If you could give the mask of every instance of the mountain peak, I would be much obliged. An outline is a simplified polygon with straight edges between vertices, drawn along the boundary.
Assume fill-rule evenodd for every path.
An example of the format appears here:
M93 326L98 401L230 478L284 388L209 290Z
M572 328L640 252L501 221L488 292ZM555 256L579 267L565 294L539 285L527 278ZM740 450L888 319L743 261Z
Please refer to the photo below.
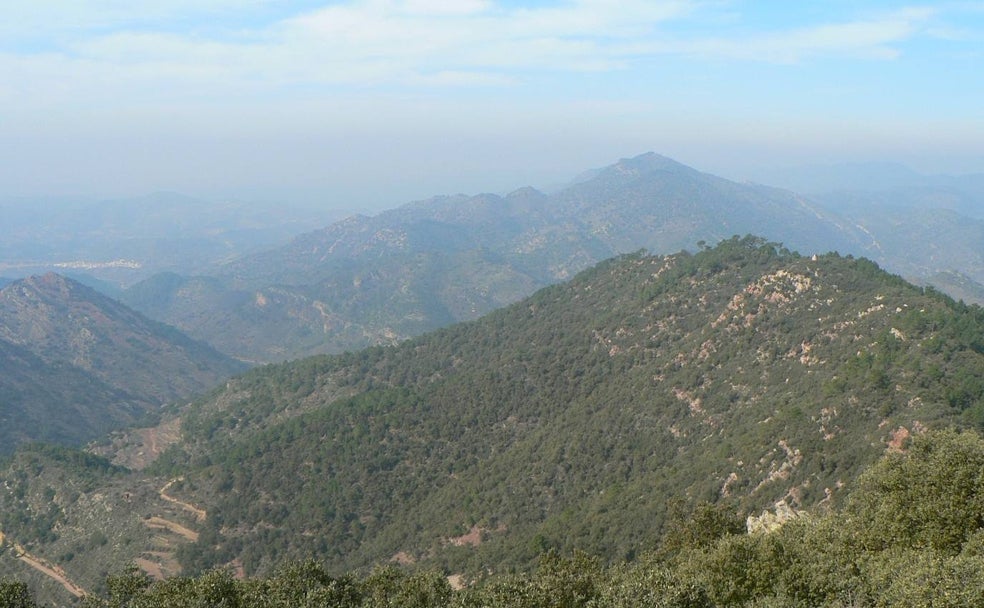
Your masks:
M520 199L529 200L534 200L547 198L547 195L531 186L526 186L517 189L507 194L505 199L510 200Z
M656 170L678 172L692 172L696 170L670 158L650 151L634 157L621 159L613 166L616 167L649 170L649 171Z
M75 285L82 285L56 272L48 272L42 275L33 275L24 279L20 282L35 289L44 290L50 290L54 289L61 290L67 289Z
M42 302L59 307L82 303L88 306L95 306L101 308L119 308L120 304L108 296L80 282L55 272L49 272L42 275L35 275L12 282L1 290L5 295L9 305L24 298L36 302Z

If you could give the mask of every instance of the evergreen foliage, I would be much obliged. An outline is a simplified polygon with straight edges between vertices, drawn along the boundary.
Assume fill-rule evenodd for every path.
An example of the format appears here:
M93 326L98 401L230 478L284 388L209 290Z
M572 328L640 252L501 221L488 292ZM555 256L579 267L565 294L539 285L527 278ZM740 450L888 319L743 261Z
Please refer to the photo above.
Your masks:
M581 548L610 561L638 553L666 534L669 543L709 543L737 526L714 504L731 495L731 509L748 515L785 498L797 509L829 499L883 451L896 434L945 423L976 427L984 400L983 313L912 286L867 261L831 255L811 260L755 237L734 238L697 253L654 258L640 252L614 259L474 323L444 329L394 347L265 367L251 372L187 411L184 427L187 440L159 462L159 473L196 471L185 488L215 505L198 542L182 548L182 563L193 573L237 558L251 574L267 572L281 559L322 559L339 571L366 566L402 552L435 567L480 570L531 566L542 551ZM682 500L688 510L704 502L708 519L689 531L665 528L672 500ZM472 531L472 541L454 541Z
M984 602L984 480L981 464L984 459L984 440L977 433L946 431L919 435L901 452L889 454L866 472L844 508L817 515L804 515L772 531L734 532L727 525L722 536L710 541L678 546L672 555L657 551L646 552L637 559L608 564L579 550L566 557L551 551L541 554L538 566L529 574L498 574L487 576L462 589L454 590L443 573L432 570L413 571L390 566L362 575L332 576L326 568L312 561L288 563L269 577L238 580L225 570L211 570L199 576L154 582L134 569L109 578L105 596L90 595L82 603L83 608L135 608L222 607L277 608L319 607L354 608L609 608L649 607L676 608L749 607L976 607ZM22 583L0 581L0 608L32 608L36 606ZM709 519L720 521L720 512L703 506L684 527L698 527Z
M761 239L737 237L697 253L658 257L637 253L613 259L507 309L394 346L255 368L180 411L184 437L140 477L107 469L99 472L100 507L115 518L96 522L80 515L80 506L97 504L85 487L75 502L53 474L66 464L48 455L36 477L26 456L5 466L0 518L19 511L43 518L47 529L66 534L82 528L105 535L104 564L144 551L152 502L165 482L171 494L208 512L203 521L167 500L176 517L199 535L177 551L186 577L152 584L138 595L194 593L205 581L220 593L241 594L279 580L282 563L319 564L294 576L317 582L303 593L377 605L564 605L853 605L854 598L914 600L917 579L898 575L899 566L947 581L971 580L981 542L974 434L928 434L941 450L920 443L875 467L849 502L845 493L865 468L929 428L977 429L984 418L984 318L981 311L905 283L869 262L836 255L804 257ZM789 512L812 511L771 533L743 534L741 520L778 503ZM945 501L951 487L962 488L951 506L905 518L884 513L932 496ZM96 572L81 582L111 602L113 583L94 583ZM445 574L475 582L466 591L448 593ZM43 530L20 530L20 541L46 547ZM242 568L250 582L239 583L217 565ZM45 485L55 488L55 511L46 514Z

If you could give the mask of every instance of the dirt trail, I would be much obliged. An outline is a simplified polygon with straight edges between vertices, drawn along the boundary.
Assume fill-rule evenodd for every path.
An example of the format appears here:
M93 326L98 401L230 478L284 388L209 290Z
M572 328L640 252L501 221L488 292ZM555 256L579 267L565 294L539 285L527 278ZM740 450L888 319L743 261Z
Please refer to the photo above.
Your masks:
M158 581L166 579L164 573L160 565L145 558L134 558L134 563L149 576Z
M157 529L165 529L182 537L192 542L198 541L199 534L192 530L174 522L165 519L160 517L155 516L145 520L145 525L150 528Z
M63 570L59 567L49 564L43 560L25 552L18 558L33 568L51 578L60 584L71 594L79 598L83 597L87 594L85 590L67 578Z
M22 546L11 541L11 546L13 549L15 557L24 562L31 567L59 583L71 594L78 598L84 597L87 593L84 589L70 580L63 569L43 559L28 553ZM2 544L6 538L4 534L0 531L0 544Z
M188 503L179 500L167 494L167 490L175 483L184 479L180 477L171 480L159 490L159 494L162 499L178 506L192 513L196 516L197 521L202 522L206 519L207 513L206 511Z
M199 533L179 523L165 518L166 512L160 515L147 517L143 523L148 528L172 534L183 539L179 541L167 534L156 536L157 551L148 551L134 561L142 570L156 580L161 580L170 575L179 574L181 570L180 564L175 560L175 545L184 541L195 542L199 539ZM182 476L170 480L158 490L159 497L164 501L168 502L193 515L198 523L204 522L207 515L207 511L168 494L168 490L177 482L184 481ZM159 447L153 428L146 437L150 452L155 452Z

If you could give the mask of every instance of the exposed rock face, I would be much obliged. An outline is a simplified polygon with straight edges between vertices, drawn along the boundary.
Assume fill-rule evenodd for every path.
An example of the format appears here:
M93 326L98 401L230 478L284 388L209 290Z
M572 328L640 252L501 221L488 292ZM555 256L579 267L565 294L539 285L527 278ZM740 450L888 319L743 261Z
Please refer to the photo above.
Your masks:
M758 516L751 515L746 518L746 526L748 533L765 532L770 532L776 530L788 521L801 517L807 516L807 512L800 510L795 510L784 499L775 503L773 511L765 510Z

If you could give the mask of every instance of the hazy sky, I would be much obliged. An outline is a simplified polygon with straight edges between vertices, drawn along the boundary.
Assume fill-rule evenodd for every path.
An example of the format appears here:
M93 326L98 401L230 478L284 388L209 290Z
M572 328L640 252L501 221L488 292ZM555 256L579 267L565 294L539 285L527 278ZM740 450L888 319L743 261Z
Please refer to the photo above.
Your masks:
M382 208L437 193L503 191L526 184L550 186L586 169L652 150L702 169L737 178L752 176L762 166L873 160L901 161L923 172L983 172L984 162L984 2L764 1L555 0L540 2L481 0L4 0L0 12L0 195L68 195L118 197L169 189L199 196L313 202L332 206Z

